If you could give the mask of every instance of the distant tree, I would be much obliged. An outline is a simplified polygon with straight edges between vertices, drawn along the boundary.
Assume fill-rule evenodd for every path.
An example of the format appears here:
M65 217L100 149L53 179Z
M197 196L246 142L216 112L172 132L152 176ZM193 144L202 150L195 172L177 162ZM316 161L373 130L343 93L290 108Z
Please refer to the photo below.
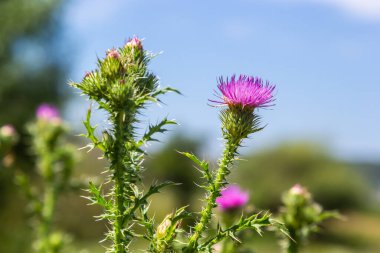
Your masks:
M58 9L62 0L0 0L0 7L0 113L0 125L7 123L11 123L19 129L29 120L34 116L34 111L38 104L42 102L51 102L58 105L62 100L62 86L65 86L63 75L65 71L65 63L57 50L55 40L58 23L56 19Z
M195 182L199 176L197 171L194 166L194 164L191 160L176 151L184 151L199 155L201 148L201 141L198 139L192 139L180 134L176 134L169 140L163 148L149 156L144 165L150 169L146 174L145 179L149 181L156 179L160 181L167 180L182 184L177 186L173 186L172 189L176 194L179 201L178 205L181 206L189 204L189 200L199 188L195 186Z
M23 133L25 123L33 118L37 106L43 102L49 102L58 105L63 101L63 88L65 84L64 75L66 68L66 62L61 54L56 41L59 29L58 13L62 0L0 0L0 126L11 123L18 130L20 138L14 153L18 156L15 160L17 167L30 168L28 157L27 139ZM31 251L26 247L28 239L25 221L22 214L26 204L18 198L15 187L12 185L13 177L12 169L0 169L0 194L3 200L0 205L0 222L2 226L0 233L0 252L19 253Z
M279 205L281 198L281 193L293 185L297 183L307 186L310 191L318 202L327 209L344 209L365 208L369 201L370 189L367 182L362 174L352 166L333 157L327 152L325 147L316 144L304 142L297 143L286 143L272 149L262 151L244 158L239 167L233 170L233 179L238 182L244 187L251 189L252 202L262 208L270 208L276 211Z

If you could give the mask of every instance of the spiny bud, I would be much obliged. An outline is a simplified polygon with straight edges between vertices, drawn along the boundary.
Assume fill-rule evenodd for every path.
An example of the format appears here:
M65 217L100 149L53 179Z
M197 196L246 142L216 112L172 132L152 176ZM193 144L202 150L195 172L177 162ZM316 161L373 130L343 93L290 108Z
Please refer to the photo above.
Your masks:
M126 45L127 49L128 47L131 48L139 48L137 49L142 50L143 47L142 46L141 40L138 38L134 36L134 37L127 42Z
M108 49L107 51L107 55L106 53L107 58L109 58L120 59L120 55L118 51L117 50L113 48L114 49Z
M310 194L307 189L299 184L295 184L289 191L290 194L304 197L305 198L310 198L311 195Z
M91 72L87 71L86 71L83 79L84 79L88 78L91 74Z
M157 239L161 239L165 237L167 235L168 231L172 224L172 220L171 222L172 215L170 213L169 216L168 214L157 228L156 235Z

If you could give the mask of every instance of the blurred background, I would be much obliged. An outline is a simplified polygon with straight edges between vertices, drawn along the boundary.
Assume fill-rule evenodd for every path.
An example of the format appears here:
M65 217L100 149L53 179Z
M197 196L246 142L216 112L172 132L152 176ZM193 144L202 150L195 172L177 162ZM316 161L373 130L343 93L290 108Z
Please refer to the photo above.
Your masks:
M0 125L12 123L22 136L16 148L16 166L33 175L25 130L25 123L33 119L36 107L41 103L48 102L59 106L72 129L71 141L80 147L88 142L76 136L84 131L81 123L90 103L75 90L67 86L67 80L80 81L85 72L95 68L96 57L103 57L108 48L122 46L133 34L145 39L144 48L156 53L163 52L151 63L151 70L159 76L163 86L169 85L181 90L182 96L171 94L163 98L165 104L149 106L143 121L153 123L166 115L181 123L164 136L160 136L161 142L147 147L150 156L146 161L147 171L145 177L147 184L157 178L178 181L183 185L168 190L153 201L158 219L177 207L191 203L196 211L203 192L194 186L198 175L191 162L180 156L175 150L192 152L215 162L222 148L217 108L208 107L208 99L214 98L217 77L241 73L259 76L277 85L276 105L270 109L260 111L266 128L244 143L241 154L244 159L235 168L230 179L250 191L252 206L277 212L282 192L296 183L305 184L326 209L336 209L346 216L346 220L325 223L322 234L315 236L304 252L380 252L380 120L378 110L380 106L380 2L373 0L269 0L193 1L81 0L0 0ZM100 213L99 208L86 206L87 201L79 196L87 194L82 191L66 195L61 199L57 218L58 226L72 235L72 246L66 252L104 252L98 242L106 229L105 224L95 222L92 216ZM30 252L30 233L25 210L25 203L13 183L13 172L1 166L0 177L0 225L0 252ZM95 178L102 170L103 162L96 159L100 154L95 151L90 153L82 152L76 171L77 178ZM279 252L279 248L273 241L274 236L269 233L262 238L252 238L252 246L259 252ZM105 115L98 111L93 121L106 127Z

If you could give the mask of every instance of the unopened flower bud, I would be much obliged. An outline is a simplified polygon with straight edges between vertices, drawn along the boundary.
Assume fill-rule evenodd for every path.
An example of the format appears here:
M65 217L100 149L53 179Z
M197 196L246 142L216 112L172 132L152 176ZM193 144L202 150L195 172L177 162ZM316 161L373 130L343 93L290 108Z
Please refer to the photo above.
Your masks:
M142 44L140 39L134 36L133 38L129 40L126 44L126 47L137 48L140 50L142 50Z
M310 195L310 194L307 189L299 184L295 184L289 191L290 194L297 195L305 197L309 197Z
M9 124L5 125L0 128L0 135L4 137L11 137L16 135L16 132L13 126Z
M168 231L168 230L172 224L171 217L173 215L169 214L171 215L167 215L162 222L157 228L157 230L156 235L157 239L161 239L165 237Z
M116 49L112 48L114 49L109 49L107 52L106 56L108 57L106 58L111 58L118 59L120 58L120 54L119 53Z
M84 79L88 78L91 74L91 72L87 71L86 70L84 77Z

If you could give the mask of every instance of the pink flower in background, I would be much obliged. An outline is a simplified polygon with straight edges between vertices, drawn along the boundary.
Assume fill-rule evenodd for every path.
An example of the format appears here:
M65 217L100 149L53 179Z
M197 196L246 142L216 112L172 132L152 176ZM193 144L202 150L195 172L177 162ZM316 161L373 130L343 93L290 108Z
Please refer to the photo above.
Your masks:
M15 129L12 125L8 124L3 126L0 129L0 135L4 136L5 137L10 137L15 135L16 134L16 130Z
M305 197L309 197L310 195L310 194L306 188L299 184L295 184L289 191L290 194L297 195Z
M60 118L60 117L58 109L54 106L47 104L42 104L37 108L36 113L36 115L38 119L42 119L50 121L51 120L61 119Z
M238 208L243 206L247 203L249 199L249 195L248 192L245 192L241 190L238 186L234 185L230 185L222 190L221 192L221 196L216 199L216 202L221 209L224 210L228 210Z
M225 81L221 76L219 80L218 88L222 95L222 101L211 101L219 104L231 106L235 106L248 107L253 109L255 108L272 106L270 104L274 101L273 92L276 86L270 85L268 81L264 84L261 78L243 75L240 75L237 80L234 74L229 80L227 77Z

